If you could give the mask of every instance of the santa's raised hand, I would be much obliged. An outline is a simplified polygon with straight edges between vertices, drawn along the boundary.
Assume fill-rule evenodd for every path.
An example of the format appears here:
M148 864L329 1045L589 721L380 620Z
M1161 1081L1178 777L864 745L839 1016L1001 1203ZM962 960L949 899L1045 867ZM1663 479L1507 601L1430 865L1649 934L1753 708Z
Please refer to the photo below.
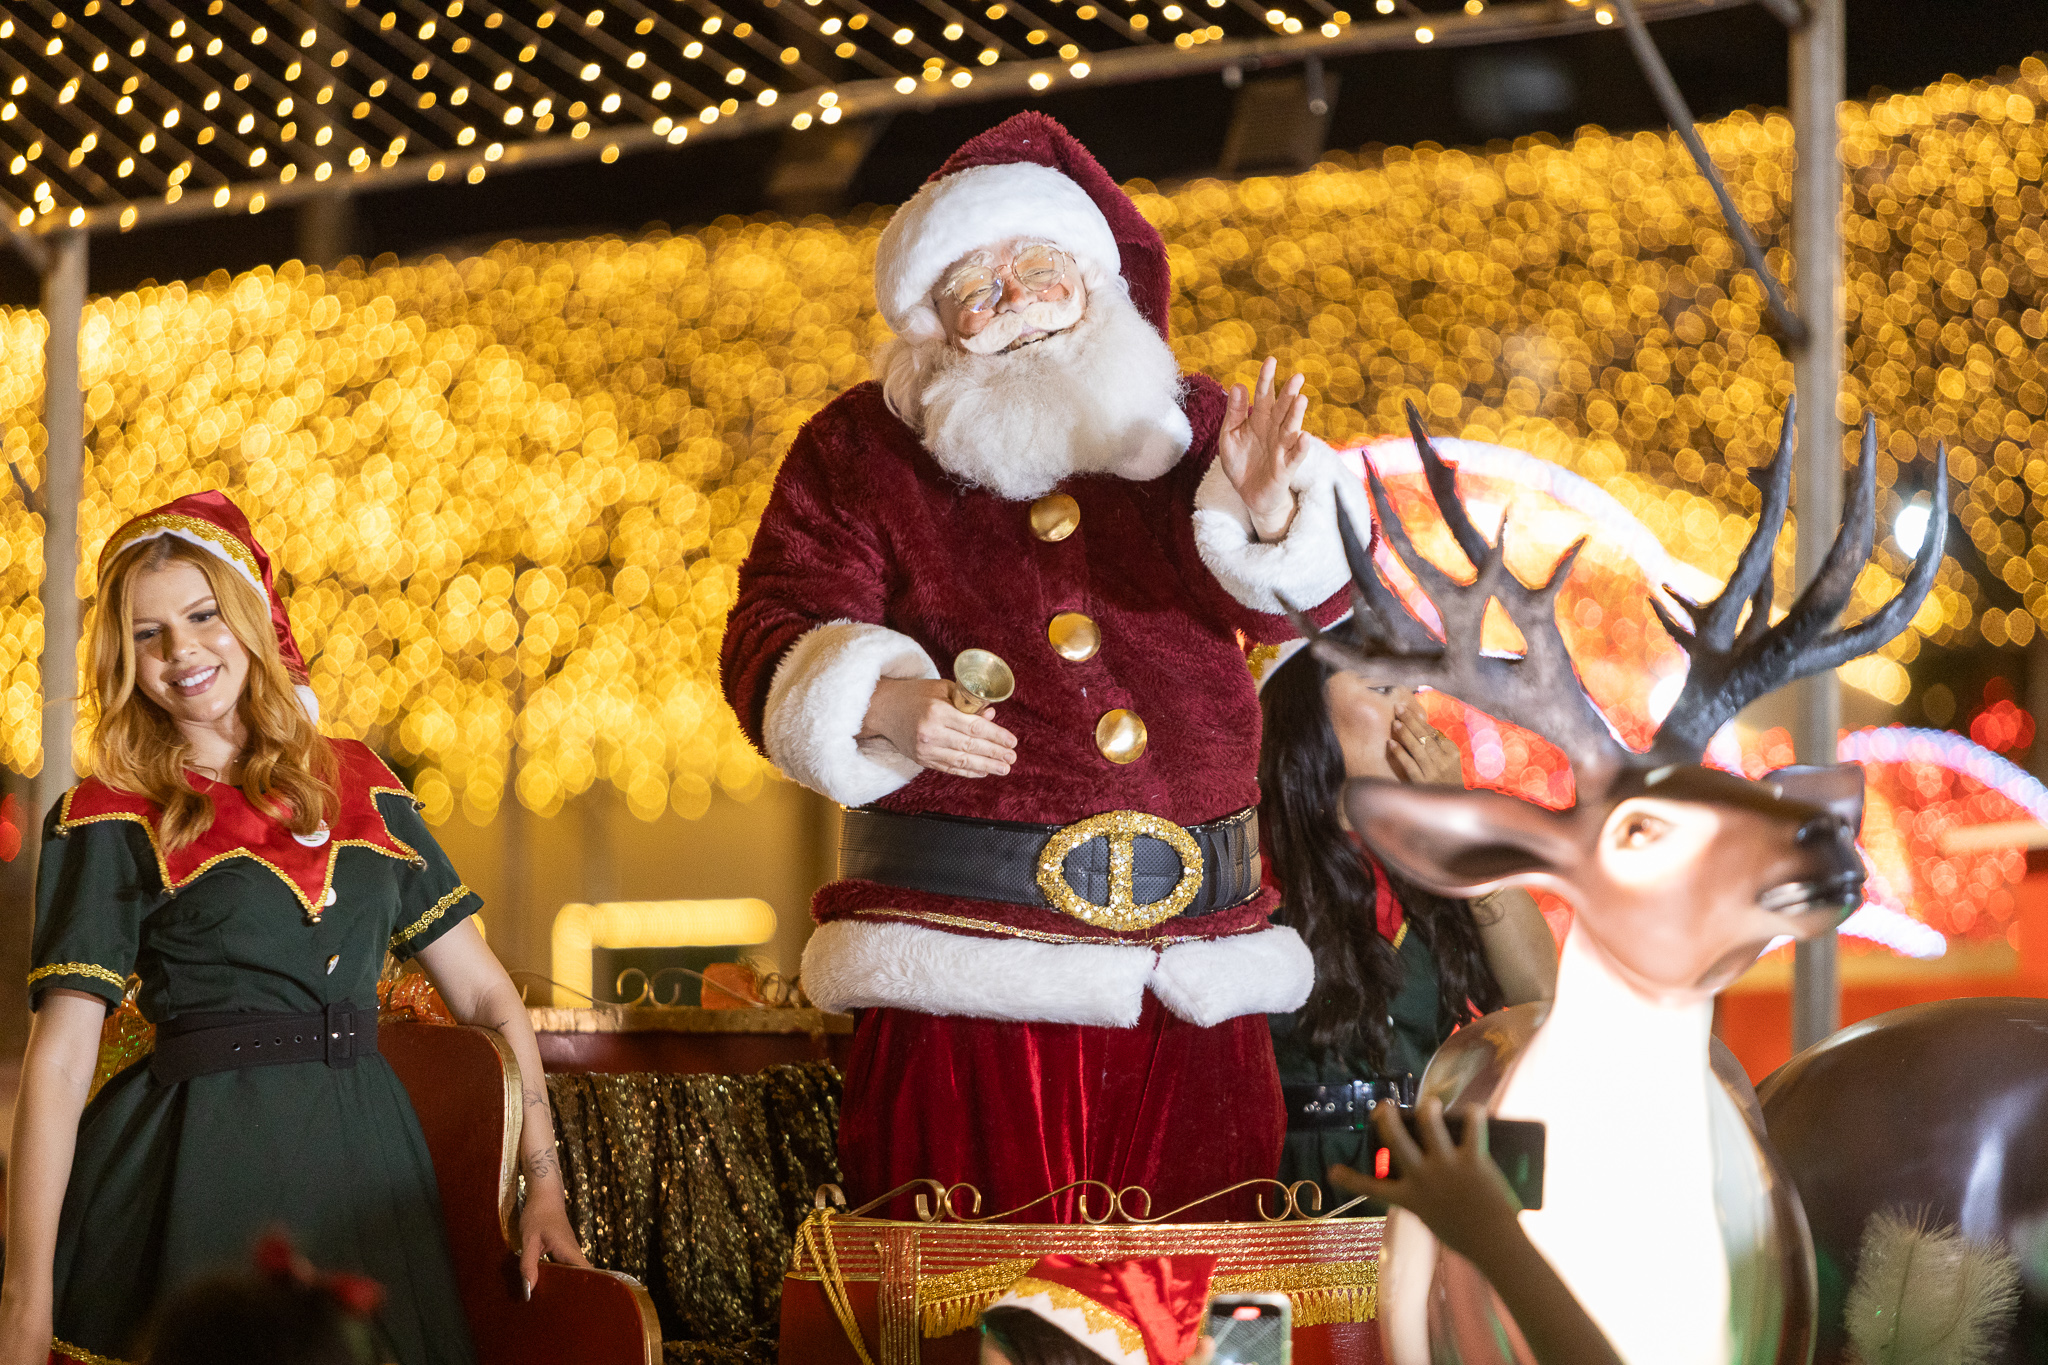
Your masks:
M1304 376L1294 374L1277 395L1274 388L1278 360L1268 356L1261 369L1255 390L1249 393L1242 384L1232 385L1218 440L1218 456L1226 476L1248 510L1254 529L1261 541L1275 542L1285 535L1297 505L1290 481L1312 447L1301 429L1308 402L1300 393Z

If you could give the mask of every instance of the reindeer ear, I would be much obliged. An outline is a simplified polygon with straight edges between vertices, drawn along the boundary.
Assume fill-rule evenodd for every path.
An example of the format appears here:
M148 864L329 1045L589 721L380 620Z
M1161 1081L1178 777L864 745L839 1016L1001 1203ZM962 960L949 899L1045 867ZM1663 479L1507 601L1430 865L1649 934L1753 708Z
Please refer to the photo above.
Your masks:
M1513 881L1548 880L1563 874L1579 860L1578 842L1570 837L1571 814L1554 812L1494 791L1411 785L1383 779L1354 779L1345 784L1344 801L1353 828L1386 864L1409 879L1442 895L1472 897Z

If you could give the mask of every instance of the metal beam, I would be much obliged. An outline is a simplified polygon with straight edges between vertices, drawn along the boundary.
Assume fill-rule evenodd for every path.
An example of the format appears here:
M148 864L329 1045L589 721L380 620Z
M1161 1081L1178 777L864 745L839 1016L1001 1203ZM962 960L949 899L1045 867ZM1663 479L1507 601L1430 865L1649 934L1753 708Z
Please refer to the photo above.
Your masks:
M1794 126L1796 162L1793 197L1793 239L1801 313L1809 326L1806 340L1792 349L1797 400L1795 581L1801 589L1814 576L1840 523L1843 480L1843 426L1837 407L1844 373L1844 252L1841 222L1844 171L1839 156L1838 106L1845 96L1845 0L1809 0L1809 22L1790 37L1790 116ZM1793 994L1793 1045L1795 1052L1824 1040L1840 1026L1836 936L1832 931L1795 947ZM1801 764L1837 763L1840 704L1838 677L1831 670L1798 683L1794 750Z
M1490 6L1477 15L1454 13L1427 16L1430 40L1419 40L1420 24L1412 17L1353 23L1331 38L1316 31L1204 43L1189 49L1153 42L1083 56L1090 74L1072 78L1067 62L1011 60L972 74L969 85L919 81L910 93L900 93L891 79L869 79L790 95L775 107L748 106L711 124L688 123L687 142L727 139L789 127L795 107L809 108L819 120L830 107L842 118L869 118L901 112L922 113L949 105L1039 97L1033 77L1050 76L1053 89L1118 85L1211 72L1289 66L1313 57L1328 61L1372 52L1489 45L1601 30L1604 7L1539 6L1534 3ZM86 208L83 227L96 232L250 211L259 199L265 211L341 190L357 195L445 180L459 182L479 167L487 174L552 166L675 147L668 134L637 126L592 130L585 138L551 137L451 153L419 153L319 182L304 174L287 183L276 180L209 186L187 183L171 203L160 197ZM1651 21L1749 6L1767 0L1638 0L1643 17ZM54 213L46 230L57 231ZM828 94L830 106L814 102Z
M47 437L40 499L44 525L43 539L44 575L40 591L43 631L40 671L42 703L42 760L30 789L36 824L75 781L72 740L77 694L81 607L76 584L79 562L78 511L83 492L83 396L80 384L79 337L88 277L88 238L85 232L68 230L48 238L49 264L43 275L41 303L48 330L45 352L43 422Z
M1632 0L1612 0L1623 19L1630 46L1674 130L1680 134L1701 174L1708 180L1718 200L1731 234L1736 238L1752 273L1758 277L1767 295L1770 312L1784 338L1795 347L1806 342L1807 326L1786 300L1784 289L1768 262L1764 250L1736 204L1704 145L1692 114Z
M35 234L10 225L8 232L9 243L15 250L38 275L44 274L49 267L50 257L49 248L43 238Z

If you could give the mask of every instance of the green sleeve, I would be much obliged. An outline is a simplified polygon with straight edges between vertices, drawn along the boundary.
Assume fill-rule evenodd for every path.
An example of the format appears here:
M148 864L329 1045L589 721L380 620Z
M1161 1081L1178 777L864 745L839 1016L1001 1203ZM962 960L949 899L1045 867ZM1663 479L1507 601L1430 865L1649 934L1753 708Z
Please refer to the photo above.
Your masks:
M400 875L400 909L390 948L400 960L412 958L482 906L481 897L464 885L408 796L381 792L375 799L390 834L413 849L421 860L404 868Z
M128 819L109 819L80 824L58 835L58 808L46 819L36 887L37 910L28 983L31 1009L38 1007L42 993L55 986L90 993L118 1008L138 955L142 922L161 900L161 879L143 826Z

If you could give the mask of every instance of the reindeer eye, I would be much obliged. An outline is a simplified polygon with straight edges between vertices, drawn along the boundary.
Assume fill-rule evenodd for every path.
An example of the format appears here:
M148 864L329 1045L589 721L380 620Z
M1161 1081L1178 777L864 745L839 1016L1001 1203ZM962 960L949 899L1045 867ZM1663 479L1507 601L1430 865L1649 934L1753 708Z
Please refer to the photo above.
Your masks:
M1652 815L1640 813L1627 818L1617 833L1617 842L1619 847L1630 849L1643 848L1657 841L1668 828L1668 823Z

